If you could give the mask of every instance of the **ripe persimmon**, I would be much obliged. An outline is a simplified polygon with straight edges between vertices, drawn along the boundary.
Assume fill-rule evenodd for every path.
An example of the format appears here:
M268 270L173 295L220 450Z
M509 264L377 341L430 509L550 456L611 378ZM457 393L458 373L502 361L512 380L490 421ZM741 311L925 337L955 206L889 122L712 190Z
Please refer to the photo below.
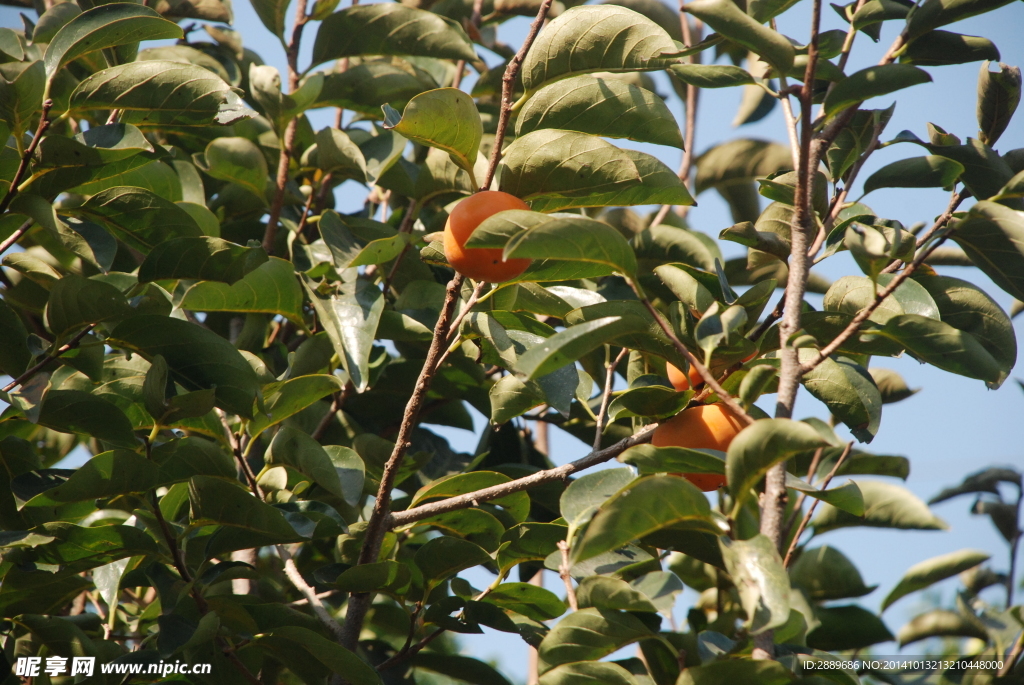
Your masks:
M523 273L530 264L530 259L503 259L503 250L499 248L465 248L464 244L483 220L502 211L516 209L529 210L529 206L517 197L501 191L482 191L468 197L457 204L449 216L444 231L443 241L445 257L451 266L464 275L476 280L497 283L507 281Z
M691 365L687 374L684 374L681 369L670 363L666 363L667 377L675 389L680 392L694 388L698 388L706 382L697 371L695 367Z
M733 439L744 427L739 417L729 408L720 404L711 404L691 408L662 423L653 433L651 444L658 447L681 447L693 449L710 449L725 452ZM726 484L726 477L720 474L700 473L682 473L676 475L681 475L705 492L712 491Z

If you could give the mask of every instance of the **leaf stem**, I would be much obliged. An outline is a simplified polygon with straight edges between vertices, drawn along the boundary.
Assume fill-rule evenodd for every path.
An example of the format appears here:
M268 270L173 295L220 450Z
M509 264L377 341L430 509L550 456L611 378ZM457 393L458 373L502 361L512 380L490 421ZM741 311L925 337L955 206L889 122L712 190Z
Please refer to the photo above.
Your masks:
M807 527L820 500L815 498L800 523L792 538L790 545L784 558L783 564L785 568L789 567L801 536ZM832 468L829 473L823 481L820 489L825 490L828 486L852 450L853 441L849 441L846 445L843 451Z
M39 362L12 381L1 390L5 393L9 392L16 387L22 385L40 371L57 359L66 352L78 346L82 339L95 328L96 324L89 324L86 328L81 331L67 343L45 357Z
M0 216L5 214L16 195L21 191L20 184L28 168L30 161L42 138L50 127L49 113L54 104L52 100L48 98L43 101L39 124L30 143L23 153L17 169L14 175L11 179L8 191L0 202Z
M520 49L507 65L503 78L501 105L495 137L487 170L481 188L489 189L494 178L496 170L502 154L502 147L513 104L512 100L515 81L527 54L538 34L545 20L553 0L542 0L538 12Z
M814 358L801 364L800 369L801 374L809 372L831 355L847 340L858 331L860 325L869 318L882 302L898 288L928 257L937 248L949 237L951 232L947 232L918 254L916 258L901 272L894 277L887 286L878 291L873 301L866 307L857 313L843 331L824 347L819 350ZM960 193L954 193L947 210L940 216L929 230L928 235L933 234L947 224L956 208L963 199Z
M571 570L569 559L569 543L565 540L561 540L556 544L561 553L561 563L559 567L559 574L562 579L566 589L568 603L573 612L578 611L578 601L576 596L575 589L572 583Z
M614 361L610 361L610 345L606 351L606 372L605 383L601 399L601 404L596 418L595 429L595 436L592 448L595 451L599 451L604 428L607 418L607 412L614 379L614 373L619 364L629 351L629 349L624 347L619 352Z

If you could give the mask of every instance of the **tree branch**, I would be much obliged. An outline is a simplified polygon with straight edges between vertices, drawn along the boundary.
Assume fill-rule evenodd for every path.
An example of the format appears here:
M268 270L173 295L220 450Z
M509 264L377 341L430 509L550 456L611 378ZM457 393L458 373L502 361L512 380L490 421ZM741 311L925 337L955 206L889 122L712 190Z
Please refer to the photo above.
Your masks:
M791 543L786 553L783 563L784 567L788 568L792 560L794 552L798 545L800 537L807 527L820 500L814 499L792 538ZM853 441L849 441L833 467L822 483L820 489L825 490L828 486L850 453L853 445Z
M272 254L283 204L291 156L295 141L297 129L297 118L292 118L287 124L281 140L280 153L276 175L276 189L270 209L262 243L264 249L268 254ZM286 48L289 82L289 92L293 93L299 88L300 72L298 66L299 53L304 26L309 19L306 14L307 0L296 0L295 18L290 39Z
M502 154L502 148L513 102L513 94L515 81L527 54L538 34L545 20L553 0L542 0L538 12L520 49L508 64L503 76L502 95L500 112L492 150L484 180L480 187L483 191L489 189L493 179Z
M869 318L881 303L899 287L926 260L929 255L949 237L948 231L923 251L901 272L894 277L886 287L877 292L874 300L866 307L857 313L845 329L824 347L819 350L816 357L800 365L800 374L806 373L813 369L837 350L847 340L858 331L860 325ZM954 193L948 208L936 221L928 233L932 235L948 222L956 208L962 200L960 193Z
M6 239L2 242L0 242L0 256L4 253L22 237L34 223L34 220L29 219L17 229Z
M373 509L366 527L358 564L373 563L379 554L382 539L388 528L387 522L390 511L391 494L399 468L410 445L411 433L416 424L430 385L439 366L455 305L464 277L457 273L449 283L441 312L436 324L427 356L405 410L393 451L385 465ZM355 593L350 596L343 632L342 644L351 650L355 648L365 615L370 605L371 594L365 593Z
M391 513L387 522L388 529L410 524L443 513L476 506L481 502L493 500L549 482L564 480L573 474L614 458L632 446L649 442L656 425L650 425L638 433L622 440L602 450L596 450L577 460L555 468L536 472L528 476L505 483L462 495L421 505L404 511Z
M40 120L32 140L22 155L17 170L12 178L6 194L0 202L0 216L5 213L16 195L20 192L19 187L29 165L30 161L42 138L50 126L49 113L54 103L49 97L43 102ZM4 246L5 250L10 246Z
M95 328L96 324L89 324L66 344L57 349L55 352L49 354L36 364L5 386L3 387L2 392L9 392L16 387L22 385L36 374L61 356L66 352L78 346L82 339Z
M623 347L615 359L616 360L606 362L606 377L601 399L601 404L596 418L595 431L595 436L592 448L595 451L599 450L607 414L608 407L614 381L614 374L616 369L629 350Z

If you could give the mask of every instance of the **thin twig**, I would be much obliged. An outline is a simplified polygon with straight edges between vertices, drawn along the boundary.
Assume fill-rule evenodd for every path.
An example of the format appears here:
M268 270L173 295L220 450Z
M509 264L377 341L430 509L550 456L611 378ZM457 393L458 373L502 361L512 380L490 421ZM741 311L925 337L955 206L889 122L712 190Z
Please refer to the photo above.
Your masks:
M415 426L431 383L437 370L463 279L461 274L456 273L455 277L449 282L441 312L436 323L428 353L405 410L393 451L385 465L372 511L365 530L363 543L358 561L360 565L376 561L383 536L387 530L387 520L390 512L391 494L398 471L411 444L411 432ZM355 648L370 601L371 595L367 593L356 593L350 596L342 644L351 650Z
M311 435L314 440L319 441L325 431L336 414L344 405L354 388L351 383L347 383L341 392L333 394L331 406L326 414Z
M599 449L607 416L607 412L614 381L614 373L619 364L630 349L623 347L613 361L606 362L606 372L605 385L602 394L600 407L596 417L595 430L595 436L592 448L595 452Z
M559 566L559 574L562 579L566 589L568 603L573 612L578 611L578 603L574 587L572 583L571 570L569 559L569 546L568 542L564 540L559 540L557 546L561 553L561 562Z
M783 536L783 539L788 539L789 534L799 515L807 496L805 492L799 492L790 517L786 524ZM813 484L813 480L817 469L824 452L824 448L819 447L815 451L808 469L806 477L807 482Z
M445 628L439 628L415 645L402 652L396 654L376 667L377 672L387 670L400 663L415 656L420 651L445 632Z
M34 222L31 218L24 223L13 233L6 239L2 242L0 242L0 256L4 253L22 237L34 223Z
M276 184L274 197L272 201L262 243L266 252L272 255L274 246L288 178L289 166L297 131L297 118L291 118L286 126L280 143L280 153L275 180ZM295 14L295 18L290 39L286 47L289 83L289 92L294 93L299 87L300 73L298 61L303 29L309 18L306 14L307 0L297 0Z
M405 255L410 248L410 244L406 243L399 254L395 259L391 267L383 281L383 293L388 296L392 282ZM406 235L412 231L414 224L414 220L417 208L417 201L411 198L406 213L403 217L398 232Z
M939 246L949 237L948 231L919 254L905 269L894 277L887 286L877 292L875 298L870 304L855 315L846 328L824 347L819 350L814 358L801 364L801 373L806 373L815 368L838 349L845 342L858 331L860 325L869 318L879 305L901 285L928 257ZM961 200L960 194L956 192L946 211L936 220L932 232L936 231L947 223Z
M17 169L11 180L7 193L0 202L0 216L5 213L16 195L20 192L19 188L22 180L28 168L30 161L42 138L50 127L49 112L53 105L52 99L48 99L43 102L40 120L32 140L23 153Z
M635 435L625 438L606 448L592 452L577 460L558 467L537 472L525 477L473 492L425 504L402 511L390 513L387 523L389 529L410 524L439 514L475 506L482 502L493 500L549 482L566 480L570 475L608 461L614 458L632 446L649 442L657 425L653 424L646 427Z
M631 280L630 283L640 300L644 305L676 349L699 374L704 380L711 392L715 393L721 402L727 406L747 425L753 424L754 420L743 408L721 385L710 370L691 352L683 344L677 337L669 324L651 302L638 285Z
M507 65L503 78L502 95L500 112L492 150L484 180L480 187L484 190L488 189L492 182L502 154L502 147L513 103L513 93L515 81L527 54L538 34L544 22L553 0L542 0L538 12L520 49Z
M783 563L784 567L788 568L792 560L794 552L798 545L800 537L807 527L820 500L814 499L794 534L790 545L786 553ZM850 453L853 445L853 441L849 441L846 446L827 476L823 481L820 490L825 491L828 486Z
M96 324L90 324L67 343L54 352L46 356L39 362L12 381L2 389L2 392L9 392L14 388L23 384L37 373L57 359L66 352L78 346L82 339L95 328Z

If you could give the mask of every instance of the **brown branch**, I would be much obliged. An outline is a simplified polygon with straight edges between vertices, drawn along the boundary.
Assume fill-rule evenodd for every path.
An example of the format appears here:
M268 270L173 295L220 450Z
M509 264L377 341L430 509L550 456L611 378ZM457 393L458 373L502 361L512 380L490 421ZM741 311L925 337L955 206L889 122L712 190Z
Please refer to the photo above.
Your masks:
M19 191L19 186L28 168L30 161L42 138L50 126L49 113L54 103L51 98L43 101L40 120L32 140L22 155L17 169L11 180L7 193L0 202L0 215L4 214Z
M34 222L31 218L24 223L7 238L2 242L0 242L0 256L4 253L22 237L34 223Z
M783 539L788 539L793 526L796 522L807 496L805 492L799 492L790 517L786 524ZM819 447L815 451L809 466L805 481L812 484L818 467L824 452L824 448Z
M373 509L366 527L358 564L373 563L379 554L382 539L387 529L387 522L390 511L391 494L398 471L410 444L411 432L415 426L431 383L439 365L463 278L461 274L456 273L455 277L449 282L441 312L437 321L429 349L412 394L406 406L394 449L384 468ZM370 603L371 595L367 593L356 593L350 596L343 632L342 644L351 650L355 648Z
M268 254L272 254L283 204L288 177L289 166L297 130L297 118L292 118L286 125L280 144L280 153L275 181L276 187L270 209L262 243L264 249ZM289 83L289 92L294 93L299 87L300 73L298 61L303 29L309 18L306 14L307 0L297 0L293 27L289 42L286 47Z
M39 362L19 376L3 388L2 392L9 392L14 388L23 384L37 373L57 359L66 352L78 346L82 339L95 328L96 324L90 324L67 343L54 352L46 356Z
M928 257L939 246L950 236L947 232L923 251L901 272L894 277L886 287L876 293L875 299L866 307L857 313L845 329L824 347L819 350L817 356L811 360L803 363L800 368L800 373L806 373L815 368L838 349L845 342L858 331L860 325L869 318L879 305L901 285ZM960 193L955 193L947 209L936 221L929 233L933 234L948 222L956 208L962 199Z
M336 414L345 404L354 387L349 381L340 393L334 393L332 397L332 402L328 412L320 422L314 431L310 436L318 442Z
M638 297L654 318L657 323L676 349L699 374L704 380L708 388L718 396L720 401L727 406L747 425L753 424L754 420L732 396L725 390L707 367L691 352L683 344L677 337L669 324L642 291L637 284L630 279L630 283Z
M569 546L568 542L564 540L560 540L557 545L561 553L561 562L559 566L559 575L563 581L566 589L568 603L572 611L578 611L578 603L574 587L572 583L571 568L569 558Z
M800 523L793 537L784 559L784 567L788 568L792 560L794 552L798 545L800 537L807 527L820 500L815 498ZM849 441L846 446L827 476L823 481L820 489L825 490L828 486L850 453L853 445L853 441Z
M527 54L538 34L545 20L553 0L542 0L538 12L520 49L510 61L503 76L502 96L498 122L490 158L484 181L480 187L483 191L489 189L493 179L502 154L502 147L511 112L514 87L515 81Z
M606 419L608 407L614 381L614 373L619 364L629 351L629 349L624 347L617 356L615 360L607 362L605 385L602 394L601 402L598 413L596 417L595 432L595 436L592 448L595 452L599 449Z
M490 501L546 483L556 481L563 481L573 474L611 460L632 446L649 442L655 428L655 424L602 450L596 450L577 460L558 467L537 472L525 477L473 492L425 504L403 511L390 513L387 523L389 529L406 525L444 513L476 506L481 502Z
M390 669L390 668L415 656L420 651L445 632L445 628L439 628L415 645L401 651L385 661L375 668L378 672Z

